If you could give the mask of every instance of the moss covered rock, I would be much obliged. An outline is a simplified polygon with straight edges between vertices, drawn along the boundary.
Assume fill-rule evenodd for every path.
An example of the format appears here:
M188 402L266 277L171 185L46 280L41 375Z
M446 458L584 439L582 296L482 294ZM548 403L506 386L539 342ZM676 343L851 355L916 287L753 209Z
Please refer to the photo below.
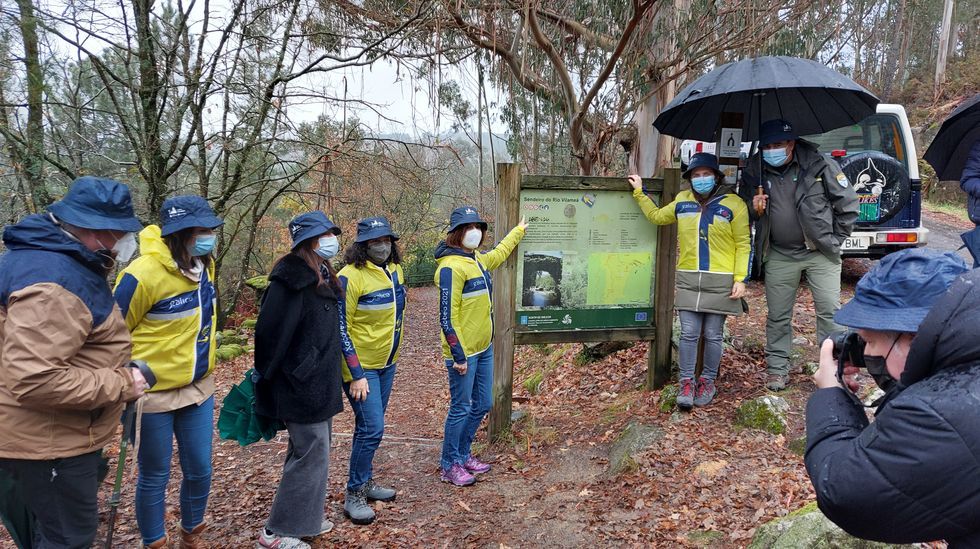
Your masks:
M749 548L754 549L796 549L800 548L825 549L866 549L913 548L915 545L891 545L854 538L835 525L820 512L815 501L787 515L758 527Z
M678 389L677 385L671 384L663 387L658 400L658 407L661 412L668 413L675 408L678 393Z
M789 450L798 455L803 456L805 452L807 442L806 435L792 440L787 445Z
M241 329L248 330L254 330L257 323L257 319L246 319L240 324Z
M227 345L232 344L239 345L243 345L247 343L247 338L241 335L234 330L224 330L219 333L221 345Z
M242 345L234 344L227 344L219 347L216 351L216 356L219 361L224 361L232 359L242 355L246 352Z
M245 284L250 287L256 290L264 291L268 287L269 283L268 277L267 275L263 275L250 278L245 280Z
M739 426L766 431L775 434L783 434L786 430L786 423L785 414L789 407L785 399L772 395L766 395L761 397L745 402L736 410L736 417L735 424Z
M687 533L687 543L693 547L709 549L720 548L728 546L727 537L724 533L713 530L696 530Z

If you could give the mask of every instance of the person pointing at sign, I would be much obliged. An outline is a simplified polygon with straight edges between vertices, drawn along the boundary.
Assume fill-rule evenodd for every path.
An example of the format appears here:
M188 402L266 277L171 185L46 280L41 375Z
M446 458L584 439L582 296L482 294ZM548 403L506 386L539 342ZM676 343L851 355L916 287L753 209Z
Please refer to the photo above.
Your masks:
M717 158L710 153L699 153L693 156L683 178L690 181L691 190L682 190L671 204L659 208L642 192L642 179L637 175L628 176L634 198L649 221L658 225L678 224L678 237L680 246L675 303L681 323L679 388L676 405L684 410L709 404L717 393L715 383L722 353L723 328L727 315L737 315L743 313L744 280L748 275L751 247L746 204L727 186L723 185L724 175L719 169ZM705 341L704 361L702 374L695 383L694 379L699 343L703 333Z
M488 472L491 466L471 455L471 447L476 431L492 404L493 352L492 287L490 271L503 264L524 236L527 226L524 217L495 248L486 252L479 251L486 237L487 224L472 206L463 206L452 211L447 238L436 247L437 268L434 279L440 293L439 307L444 356L449 382L451 401L446 420L441 462L441 480L461 487L475 484L475 475Z

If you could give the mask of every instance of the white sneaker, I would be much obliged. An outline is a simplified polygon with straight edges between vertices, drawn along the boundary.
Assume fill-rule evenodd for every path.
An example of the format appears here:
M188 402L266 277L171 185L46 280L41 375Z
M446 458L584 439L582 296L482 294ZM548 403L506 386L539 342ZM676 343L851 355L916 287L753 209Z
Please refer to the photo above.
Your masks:
M310 545L298 538L284 536L280 536L270 532L262 527L258 540L255 545L256 549L311 549Z

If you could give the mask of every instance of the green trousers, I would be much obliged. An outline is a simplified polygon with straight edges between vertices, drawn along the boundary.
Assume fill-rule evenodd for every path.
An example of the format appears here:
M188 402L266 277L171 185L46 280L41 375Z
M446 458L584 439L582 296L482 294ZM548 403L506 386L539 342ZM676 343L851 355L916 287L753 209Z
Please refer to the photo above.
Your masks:
M792 317L802 273L805 273L813 298L816 315L817 341L822 342L829 334L842 328L833 321L833 315L840 307L840 289L841 263L832 261L819 252L812 252L806 258L796 259L782 254L772 249L765 262L765 289L768 309L766 331L767 340L766 347L767 372L771 374L786 375L790 368L790 355L793 337Z

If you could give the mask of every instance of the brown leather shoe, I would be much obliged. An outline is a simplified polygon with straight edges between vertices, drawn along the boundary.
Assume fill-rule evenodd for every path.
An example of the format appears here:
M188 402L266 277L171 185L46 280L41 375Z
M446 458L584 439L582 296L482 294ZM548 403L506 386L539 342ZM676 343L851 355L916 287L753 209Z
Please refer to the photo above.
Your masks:
M164 537L155 541L148 545L142 545L146 549L164 549L168 547L169 539L166 535Z
M206 523L202 522L190 532L188 532L181 527L180 532L181 539L180 542L180 549L203 549L207 547L200 538L201 533L206 529Z

